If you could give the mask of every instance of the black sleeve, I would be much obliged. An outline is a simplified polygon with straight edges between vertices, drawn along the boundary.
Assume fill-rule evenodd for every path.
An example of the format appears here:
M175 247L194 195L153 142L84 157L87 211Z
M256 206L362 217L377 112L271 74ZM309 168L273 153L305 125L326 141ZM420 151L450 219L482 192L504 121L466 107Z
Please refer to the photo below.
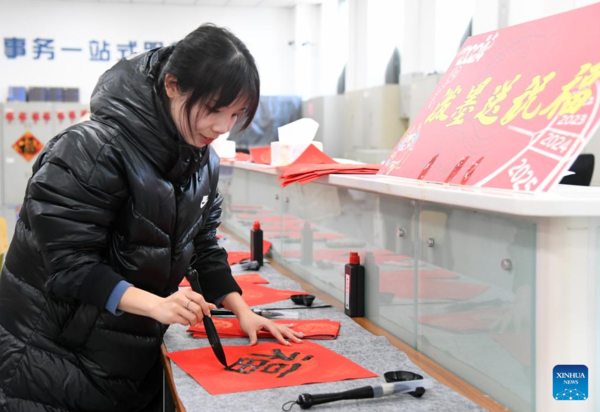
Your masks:
M71 302L77 300L103 308L111 291L122 278L107 265L105 259L110 234L117 212L124 200L126 191L123 184L118 161L102 141L89 136L85 138L75 132L73 136L63 136L45 157L29 182L24 206L26 210L28 223L42 255L49 275L46 285L47 293L57 299Z
M221 206L223 199L218 193L210 207L207 217L207 221L204 225L202 230L194 239L196 259L193 266L199 272L199 278L204 296L207 301L212 302L221 297L235 291L243 293L232 275L230 267L227 260L227 254L225 250L218 245L216 234L217 228L221 222L221 215L222 211Z

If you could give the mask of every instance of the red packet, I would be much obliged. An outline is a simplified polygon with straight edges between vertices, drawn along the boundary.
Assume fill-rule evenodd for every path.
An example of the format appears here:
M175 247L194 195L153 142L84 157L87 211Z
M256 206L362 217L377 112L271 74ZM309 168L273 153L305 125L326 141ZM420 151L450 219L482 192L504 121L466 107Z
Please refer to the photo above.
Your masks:
M304 338L318 340L334 340L339 334L340 322L329 320L295 320L277 319L273 322L284 325L297 332L303 332ZM219 318L213 317L214 324L220 337L225 338L241 338L249 336L241 329L238 318ZM188 328L187 332L192 333L195 338L206 338L207 336L203 323L199 323L192 327ZM268 331L261 331L257 334L259 338L273 338L273 335Z
M242 288L243 293L242 297L246 303L250 306L263 305L288 299L293 295L300 294L304 295L308 293L301 291L283 290L275 289L250 283L243 282L238 285Z
M265 146L263 147L254 147L249 149L251 158L254 163L270 165L271 163L271 146Z
M262 343L255 346L224 346L223 348L230 365L226 370L219 362L210 347L169 353L166 355L184 371L194 378L206 391L213 395L292 386L314 383L332 382L350 379L370 378L379 376L346 358L314 342L304 340L302 344L293 344L288 347L275 343Z

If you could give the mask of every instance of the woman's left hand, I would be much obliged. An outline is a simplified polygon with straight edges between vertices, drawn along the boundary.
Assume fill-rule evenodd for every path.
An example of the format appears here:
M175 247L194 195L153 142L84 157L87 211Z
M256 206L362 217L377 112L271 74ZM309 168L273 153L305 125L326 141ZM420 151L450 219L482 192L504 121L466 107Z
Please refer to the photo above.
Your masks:
M255 345L258 339L256 334L261 330L268 330L281 344L290 345L289 341L284 338L284 336L296 343L302 343L301 338L305 336L300 332L294 331L283 325L275 323L250 311L246 311L239 316L240 325L243 331L249 336L250 344Z

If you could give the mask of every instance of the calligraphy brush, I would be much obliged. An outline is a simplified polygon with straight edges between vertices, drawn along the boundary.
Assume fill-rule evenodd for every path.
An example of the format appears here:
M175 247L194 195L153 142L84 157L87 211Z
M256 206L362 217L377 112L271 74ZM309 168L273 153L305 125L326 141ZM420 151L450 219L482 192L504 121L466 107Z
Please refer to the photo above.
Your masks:
M227 367L226 357L217 331L212 319L209 316L203 315L203 322L209 342L217 359L226 367ZM197 293L202 294L200 283L198 277L198 272L194 269L189 267L186 276L193 290Z
M308 409L315 405L344 400L359 399L376 398L394 394L407 393L411 393L419 397L424 393L426 389L430 389L433 385L431 380L426 379L409 381L397 382L366 386L342 392L312 395L310 394L301 394L296 401L290 401L296 403L303 409Z

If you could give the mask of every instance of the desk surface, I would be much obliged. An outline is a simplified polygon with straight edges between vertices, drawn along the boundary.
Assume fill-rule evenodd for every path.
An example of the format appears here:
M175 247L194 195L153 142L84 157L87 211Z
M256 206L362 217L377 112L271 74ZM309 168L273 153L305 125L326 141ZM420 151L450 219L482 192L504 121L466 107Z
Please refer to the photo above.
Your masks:
M331 319L341 322L340 335L335 341L317 341L323 346L338 353L379 375L379 378L364 379L318 384L306 385L212 396L193 379L171 361L172 380L182 405L188 412L209 410L218 411L242 410L247 411L279 411L285 402L296 399L300 393L319 393L336 392L384 382L383 375L386 371L399 370L406 370L415 372L429 378L430 376L411 362L407 356L389 343L385 337L376 336L367 331L336 308L298 310L301 319ZM481 407L434 380L434 387L420 399L405 395L398 395L371 400L345 401L318 406L318 410L373 411L398 411L400 407L412 411L483 411ZM172 325L163 338L167 352L191 349L209 346L207 339L194 339L185 332L186 326ZM299 284L291 280L267 264L259 270L261 276L269 280L271 287L300 290ZM248 250L246 247L228 238L222 243L227 250ZM224 345L247 345L247 339L223 339ZM291 301L285 301L262 306L266 307L295 307ZM244 274L233 266L234 274ZM292 411L300 411L299 407L295 405ZM314 306L324 303L316 300Z
M468 187L426 182L412 179L375 175L355 175L334 174L322 177L313 182L359 190L464 208L508 214L518 216L558 217L579 216L600 216L600 188L563 185L558 185L550 192L535 193L531 192L519 192L497 189ZM277 175L282 173L273 167L246 162L224 162L222 166L232 167L272 175Z

